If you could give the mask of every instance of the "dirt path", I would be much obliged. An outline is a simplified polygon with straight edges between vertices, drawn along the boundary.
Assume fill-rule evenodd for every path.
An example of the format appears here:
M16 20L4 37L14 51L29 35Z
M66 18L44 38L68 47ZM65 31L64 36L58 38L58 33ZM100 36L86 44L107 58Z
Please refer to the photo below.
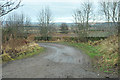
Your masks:
M3 68L3 78L94 78L105 77L105 74L104 76L97 72L94 72L91 67L91 62L88 56L84 54L80 53L82 52L72 47L67 46L58 44L48 43L40 43L40 46L42 46L46 48L48 50L42 54L37 55L30 58L14 61L11 62L5 65L4 63Z

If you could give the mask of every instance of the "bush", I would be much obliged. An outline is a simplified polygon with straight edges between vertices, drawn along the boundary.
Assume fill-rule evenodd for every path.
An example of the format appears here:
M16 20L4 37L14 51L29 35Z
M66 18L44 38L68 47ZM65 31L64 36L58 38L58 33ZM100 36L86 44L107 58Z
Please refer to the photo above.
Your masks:
M34 40L40 41L41 40L48 41L52 40L52 37L35 37Z

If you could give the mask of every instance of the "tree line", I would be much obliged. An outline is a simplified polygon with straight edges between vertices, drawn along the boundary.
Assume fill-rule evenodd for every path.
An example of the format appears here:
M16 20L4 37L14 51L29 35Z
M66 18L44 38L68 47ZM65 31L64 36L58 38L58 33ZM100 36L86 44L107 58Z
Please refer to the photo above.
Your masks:
M78 36L78 40L80 40L85 41L88 34L88 32L87 31L90 26L89 23L92 18L93 20L95 16L94 11L93 3L91 2L85 2L80 4L80 8L77 9L73 11L73 15L74 23L76 28L75 32ZM31 25L31 21L30 17L29 17L24 14L18 14L16 13L9 16L8 16L7 20L8 20L5 24L6 28L4 29L3 30L3 41L6 41L10 39L10 38L27 37L27 35L28 34L24 33L24 26L26 26ZM39 11L37 16L39 28L40 32L39 32L42 39L47 40L48 40L48 37L51 37L53 32L55 29L52 27L54 26L53 21L53 17L51 9L50 10L49 6L46 6ZM115 25L116 26L118 26L114 23L118 22L119 16L119 11L118 2L100 2L99 5L100 9L99 11L101 12L100 15L104 15L104 16L108 23L112 21ZM21 0L16 0L18 1L7 1L0 4L0 17L1 17L18 8L21 6ZM64 23L60 25L62 33L68 34L68 25L65 23ZM23 35L25 36L20 36ZM108 25L109 27L109 24Z

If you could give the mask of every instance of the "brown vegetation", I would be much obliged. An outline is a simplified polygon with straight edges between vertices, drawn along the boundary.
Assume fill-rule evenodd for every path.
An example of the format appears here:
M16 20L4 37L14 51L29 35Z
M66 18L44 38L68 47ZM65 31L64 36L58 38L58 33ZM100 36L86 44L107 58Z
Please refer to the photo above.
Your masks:
M2 56L1 54L2 58L3 62L4 62L8 61L13 60L18 57L22 55L27 55L29 53L35 52L33 51L37 49L37 50L41 50L38 48L41 48L39 45L34 42L33 43L34 38L33 35L29 35L27 39L21 38L17 38L15 39L13 38L8 41L6 41L6 42L2 44Z
M102 70L107 70L104 72L117 72L118 66L118 49L119 51L118 47L119 49L118 44L118 36L116 35L112 35L114 36L109 36L111 37L104 39L106 40L101 40L92 42L90 41L88 42L90 46L91 45L99 48L97 49L99 50L101 55L103 56L99 57L98 61L96 61L97 63L98 65L99 63L98 68L100 68Z

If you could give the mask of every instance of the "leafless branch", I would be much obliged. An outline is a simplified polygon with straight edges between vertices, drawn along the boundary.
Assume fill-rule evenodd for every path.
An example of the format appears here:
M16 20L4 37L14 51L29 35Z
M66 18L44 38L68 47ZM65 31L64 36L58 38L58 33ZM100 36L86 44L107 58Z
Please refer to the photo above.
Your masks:
M1 17L16 9L20 7L21 5L22 7L21 2L21 0L17 0L13 1L13 0L8 1L4 0L3 2L5 3L1 4L0 5L0 17Z

